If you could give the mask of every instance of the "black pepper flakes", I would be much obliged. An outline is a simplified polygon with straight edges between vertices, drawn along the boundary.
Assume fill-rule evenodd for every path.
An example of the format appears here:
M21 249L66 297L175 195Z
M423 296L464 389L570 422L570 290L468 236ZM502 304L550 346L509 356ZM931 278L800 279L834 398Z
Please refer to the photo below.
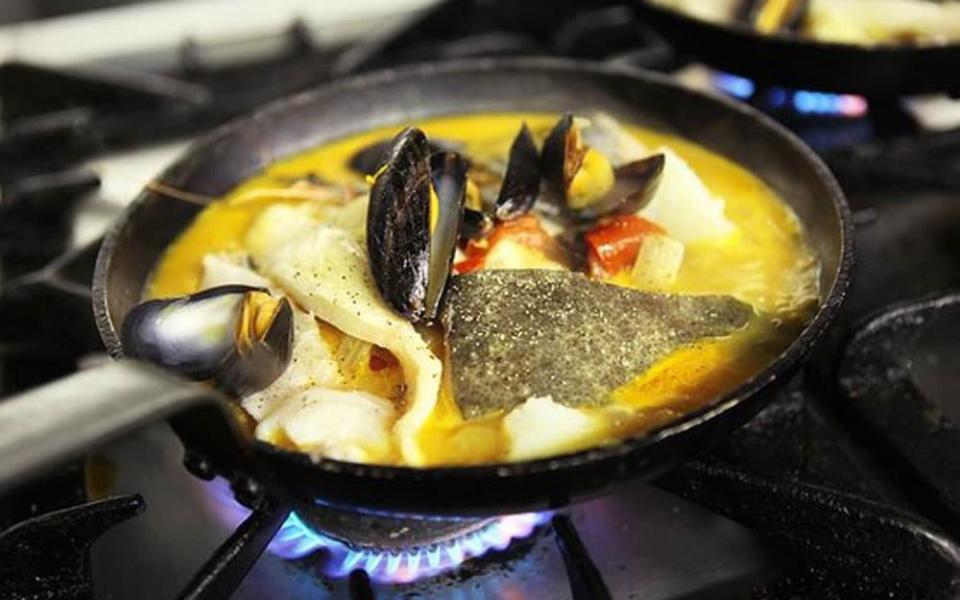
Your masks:
M612 391L642 373L670 352L704 338L726 335L745 326L753 315L752 307L729 296L686 296L649 293L594 281L578 273L541 270L479 271L451 279L442 316L446 334L446 346L458 405L466 418L477 418L496 410L509 410L532 396L552 396L555 401L571 407L594 406L607 402Z

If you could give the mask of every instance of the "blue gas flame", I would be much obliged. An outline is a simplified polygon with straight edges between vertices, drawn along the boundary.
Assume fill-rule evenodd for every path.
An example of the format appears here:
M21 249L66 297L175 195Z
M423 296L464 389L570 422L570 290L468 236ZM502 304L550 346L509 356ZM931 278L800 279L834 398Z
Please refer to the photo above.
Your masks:
M804 90L788 90L777 86L765 90L766 96L757 99L775 109L789 108L801 114L856 118L865 116L869 109L867 101L861 96L845 94L836 94ZM716 73L713 77L713 83L719 90L742 100L754 100L759 92L754 82L746 78L727 73Z
M344 577L356 569L362 569L375 581L397 583L404 583L436 575L455 568L467 560L479 557L492 550L505 550L513 540L531 535L537 527L549 518L548 513L528 513L499 517L460 537L428 546L411 548L400 551L386 551L354 547L315 531L293 512L267 549L272 553L286 559L298 559L323 550L325 558L322 568L327 576Z
M492 550L505 550L513 540L530 536L538 526L549 520L550 513L527 513L498 517L463 535L428 546L411 548L400 551L387 551L355 547L315 531L295 513L291 513L267 548L269 552L284 559L295 560L317 553L323 553L320 563L324 574L331 577L345 577L358 568L364 571L375 581L389 583L407 583L455 569L465 561L482 556ZM227 483L217 478L208 485L214 510L233 526L239 524L250 512L233 499Z

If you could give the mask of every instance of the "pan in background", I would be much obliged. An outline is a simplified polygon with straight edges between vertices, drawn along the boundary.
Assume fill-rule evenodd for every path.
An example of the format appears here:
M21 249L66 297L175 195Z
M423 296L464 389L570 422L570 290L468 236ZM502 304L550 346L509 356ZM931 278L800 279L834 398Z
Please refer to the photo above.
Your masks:
M764 35L740 23L721 24L701 20L671 9L654 5L645 0L633 0L640 20L652 26L680 51L719 69L731 72L767 84L829 92L850 93L874 97L943 92L960 94L960 44L940 45L884 45L871 47L825 42L788 35Z

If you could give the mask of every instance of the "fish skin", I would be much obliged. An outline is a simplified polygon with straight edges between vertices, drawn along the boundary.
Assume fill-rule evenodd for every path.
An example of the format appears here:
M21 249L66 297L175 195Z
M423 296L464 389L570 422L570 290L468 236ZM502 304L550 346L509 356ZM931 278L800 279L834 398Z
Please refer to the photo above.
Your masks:
M535 270L491 270L456 276L450 282L442 315L446 333L447 358L458 405L465 419L474 419L499 410L508 411L533 396L551 396L556 402L571 407L599 406L608 402L611 392L644 372L660 359L679 348L707 338L727 335L747 325L754 313L752 306L728 296L692 296L649 293L595 281L574 272Z

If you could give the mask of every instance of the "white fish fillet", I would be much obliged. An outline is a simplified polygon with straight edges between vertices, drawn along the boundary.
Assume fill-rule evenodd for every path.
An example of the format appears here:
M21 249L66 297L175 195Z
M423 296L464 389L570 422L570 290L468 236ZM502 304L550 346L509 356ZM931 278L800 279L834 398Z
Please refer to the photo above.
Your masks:
M508 454L509 460L514 461L539 458L574 451L593 444L598 436L602 434L606 424L602 419L578 409L567 407L555 402L549 395L545 397L531 397L515 408L504 418L503 426L510 443Z
M313 317L294 307L294 347L290 364L281 376L266 388L242 399L241 404L252 417L259 421L289 398L300 395L311 388L335 386L338 382L338 369L326 342L322 337ZM210 254L203 258L202 289L233 284L248 285L256 287L276 288L271 282L251 269L247 264L247 256L242 253Z
M372 462L385 462L392 453L392 447L390 429L396 418L394 406L390 401L362 391L342 391L319 388L307 391L288 400L267 415L256 428L256 434L259 439L275 442L285 438L293 442L300 450L339 460L367 463Z
M720 198L714 197L693 169L675 152L667 147L661 147L654 152L665 154L665 161L660 183L652 199L638 214L662 226L674 238L685 244L701 240L724 238L735 230L734 224L725 217L724 210L724 201Z
M244 238L244 245L257 264L257 268L262 272L260 261L262 257L268 256L293 240L311 233L320 221L317 207L306 203L298 206L279 204L272 205L253 221Z
M246 255L238 253L226 254L208 254L203 259L203 275L201 283L201 290L226 285L246 285L254 287L269 288L271 283L265 278L255 272L246 265Z
M404 462L415 466L424 464L425 459L417 441L418 433L436 405L443 365L413 326L386 305L375 286L368 264L365 250L357 236L339 228L315 222L308 229L300 223L296 228L300 235L292 238L285 227L293 220L304 218L291 207L277 205L265 210L251 229L257 236L256 244L248 244L258 268L303 308L349 335L388 349L399 361L408 387L406 410L394 427Z
M290 400L311 389L318 388L340 387L340 375L337 363L333 357L327 343L322 337L313 317L295 308L294 313L294 345L290 363L282 375L266 388L242 399L241 403L245 410L255 419L260 421Z
M598 112L590 116L589 123L582 131L583 141L589 146L595 149L605 156L615 167L644 158L650 154L649 149L635 137L615 119L606 113Z

